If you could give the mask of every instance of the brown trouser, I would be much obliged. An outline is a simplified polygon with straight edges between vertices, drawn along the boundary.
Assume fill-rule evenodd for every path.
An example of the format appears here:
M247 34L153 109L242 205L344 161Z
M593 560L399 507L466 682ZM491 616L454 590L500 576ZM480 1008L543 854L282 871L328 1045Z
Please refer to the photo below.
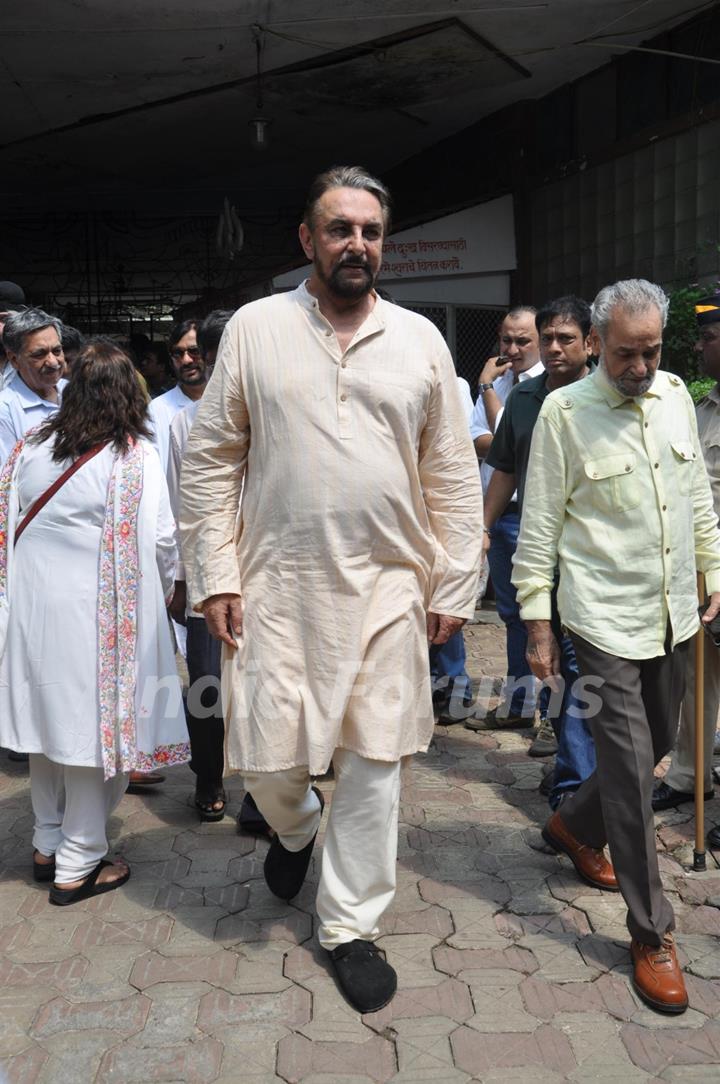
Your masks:
M670 635L665 642L665 654L652 659L632 660L608 654L571 632L581 676L603 678L603 684L596 691L603 705L589 720L595 744L598 768L562 806L559 815L574 837L588 846L600 848L608 844L621 891L628 908L627 925L632 937L645 944L659 945L664 934L675 927L672 907L663 892L658 865L653 812L651 802L655 765L674 747L680 706L684 693L686 662L689 640L670 650Z

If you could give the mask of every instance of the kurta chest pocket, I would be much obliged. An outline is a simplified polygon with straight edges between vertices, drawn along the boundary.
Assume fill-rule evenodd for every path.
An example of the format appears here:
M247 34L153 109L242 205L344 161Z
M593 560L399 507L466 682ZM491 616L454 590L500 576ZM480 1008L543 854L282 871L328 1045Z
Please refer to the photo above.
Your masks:
M687 495L691 492L692 480L694 471L693 466L696 459L696 453L691 441L671 441L675 471L675 476L680 494Z
M621 453L585 461L585 473L590 482L592 502L595 508L607 514L628 511L637 507L640 503L640 494L636 471L636 459L633 453Z

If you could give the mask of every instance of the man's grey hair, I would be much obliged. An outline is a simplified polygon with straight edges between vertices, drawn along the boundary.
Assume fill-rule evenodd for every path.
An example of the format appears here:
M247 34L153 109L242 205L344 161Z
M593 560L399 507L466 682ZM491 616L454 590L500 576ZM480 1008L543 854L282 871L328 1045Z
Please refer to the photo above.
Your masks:
M391 214L391 197L388 188L377 178L372 175L362 166L335 166L316 176L309 189L303 215L303 222L312 230L316 205L320 198L330 189L346 187L368 191L379 201L382 210L385 234L389 233Z
M2 338L5 350L17 355L22 349L25 337L32 333L52 326L56 331L58 338L62 339L63 326L60 319L38 308L28 308L9 317L5 323Z
M630 279L617 282L600 290L592 305L592 323L600 336L604 340L612 313L615 308L622 308L630 315L641 315L653 307L660 313L663 329L667 322L669 299L660 286L643 279Z

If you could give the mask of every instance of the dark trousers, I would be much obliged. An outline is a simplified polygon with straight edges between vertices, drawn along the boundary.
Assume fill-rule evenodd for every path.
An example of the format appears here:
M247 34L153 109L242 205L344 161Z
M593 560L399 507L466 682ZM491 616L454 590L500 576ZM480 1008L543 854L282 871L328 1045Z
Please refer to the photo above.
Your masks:
M662 889L658 865L652 799L654 767L674 747L685 684L685 670L689 640L670 650L670 636L666 639L664 656L636 661L607 654L572 632L572 636L581 675L602 677L604 685L591 691L602 701L599 710L590 717L597 758L596 770L562 806L559 814L567 829L582 843L598 849L608 844L621 891L628 908L627 925L633 939L657 947L667 931L674 928L674 913Z
M218 785L222 780L224 767L224 726L219 687L221 644L209 634L204 617L187 617L187 662L189 677L189 689L186 704L186 717L191 749L190 767L198 778L198 784ZM207 681L208 677L217 679L211 684Z

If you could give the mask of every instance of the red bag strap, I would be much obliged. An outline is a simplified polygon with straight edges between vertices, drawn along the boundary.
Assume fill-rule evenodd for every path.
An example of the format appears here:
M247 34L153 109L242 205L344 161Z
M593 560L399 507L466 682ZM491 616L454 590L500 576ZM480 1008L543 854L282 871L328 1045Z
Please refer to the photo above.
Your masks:
M89 449L73 462L33 504L16 530L13 543L16 545L20 537L29 524L54 495L72 476L79 469L91 459L97 455L106 447L108 442L104 442Z

